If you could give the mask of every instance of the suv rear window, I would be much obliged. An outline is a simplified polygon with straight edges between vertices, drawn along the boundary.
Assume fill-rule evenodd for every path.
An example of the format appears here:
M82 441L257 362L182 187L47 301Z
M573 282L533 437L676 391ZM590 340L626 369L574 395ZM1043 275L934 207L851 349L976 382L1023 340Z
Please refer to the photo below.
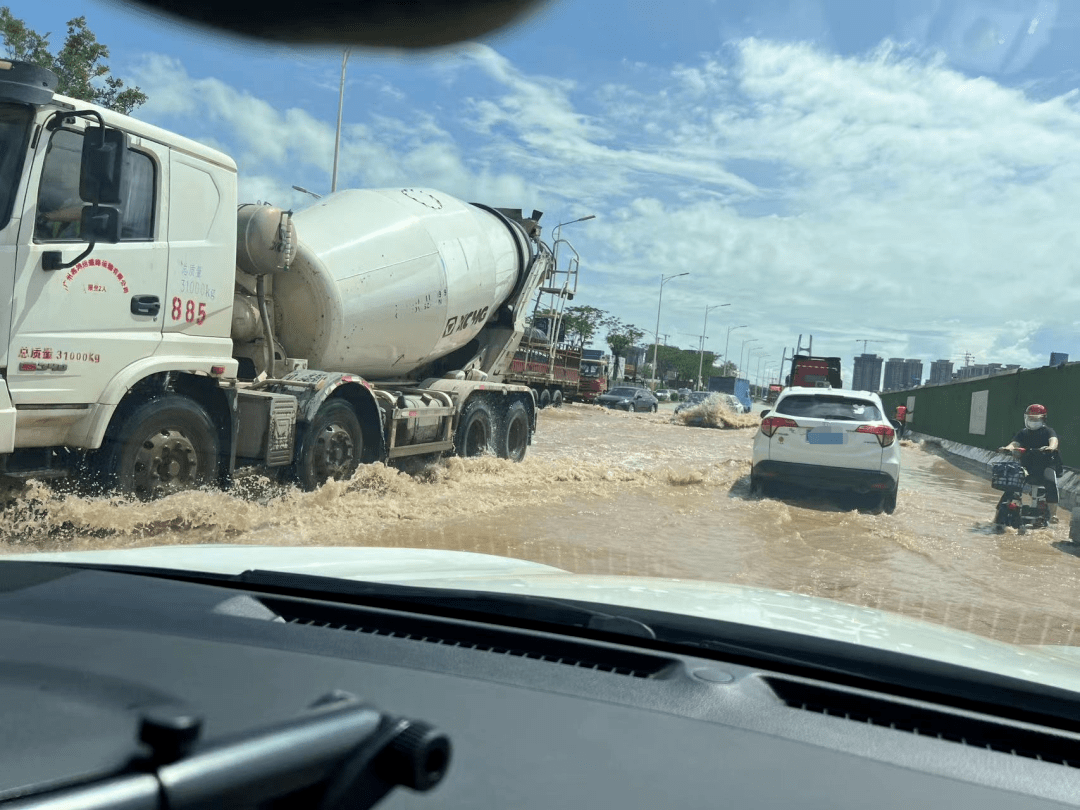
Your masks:
M794 417L803 417L865 422L880 421L882 417L878 408L871 402L865 400L840 396L816 395L792 395L782 399L777 405L776 413Z

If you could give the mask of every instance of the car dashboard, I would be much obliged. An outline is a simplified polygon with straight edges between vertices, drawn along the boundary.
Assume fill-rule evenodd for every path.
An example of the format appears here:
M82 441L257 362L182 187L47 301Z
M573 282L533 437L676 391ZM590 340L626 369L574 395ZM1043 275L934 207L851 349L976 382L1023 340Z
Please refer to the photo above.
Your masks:
M0 760L0 799L21 807L71 807L70 792L132 773L151 774L139 725L164 706L201 721L186 755L301 718L328 695L350 695L363 705L428 724L450 742L445 774L429 791L396 786L376 804L386 808L712 807L889 808L1036 808L1080 804L1080 733L806 676L709 653L659 649L646 638L615 641L481 621L301 597L287 593L43 563L6 562L0 568L0 692L6 720ZM215 794L168 795L163 807L215 805ZM250 802L251 806L330 806L308 796Z

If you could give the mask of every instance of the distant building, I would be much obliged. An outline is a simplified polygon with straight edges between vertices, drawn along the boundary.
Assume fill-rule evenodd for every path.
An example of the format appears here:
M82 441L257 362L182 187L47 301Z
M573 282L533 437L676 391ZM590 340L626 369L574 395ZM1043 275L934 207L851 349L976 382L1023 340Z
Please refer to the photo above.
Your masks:
M1013 372L1019 370L1020 366L1016 364L1004 365L997 363L991 363L987 364L974 364L960 367L954 375L954 380L962 380Z
M627 365L637 368L646 362L646 356L650 348L643 346L641 347L633 347L627 350L625 355Z
M1065 365L1068 361L1069 356L1067 353L1053 352L1050 355L1050 359L1049 366L1058 366Z
M990 375L990 368L988 364L972 364L963 366L956 370L955 379L960 380L964 380Z
M864 353L854 358L854 364L852 390L861 390L875 392L881 390L881 379L883 359L875 354Z
M929 384L943 384L951 381L953 374L953 365L952 361L943 359L934 361L931 364Z
M888 391L898 390L901 386L899 383L902 375L904 361L903 358L889 358L884 365L884 376L882 390L887 392Z
M891 358L885 363L883 391L903 390L916 387L922 383L922 360L915 359Z

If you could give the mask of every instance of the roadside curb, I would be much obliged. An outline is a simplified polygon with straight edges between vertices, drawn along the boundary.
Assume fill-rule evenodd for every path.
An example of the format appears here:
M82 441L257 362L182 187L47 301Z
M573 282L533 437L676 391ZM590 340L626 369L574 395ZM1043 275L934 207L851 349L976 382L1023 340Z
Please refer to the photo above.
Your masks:
M976 462L981 468L983 475L988 481L990 477L989 464L994 461L999 461L1007 459L1006 455L989 450L974 447L957 442L909 431L904 438L923 444L939 447L949 453ZM1069 510L1080 505L1080 474L1067 466L1063 475L1058 477L1059 503L1060 507Z

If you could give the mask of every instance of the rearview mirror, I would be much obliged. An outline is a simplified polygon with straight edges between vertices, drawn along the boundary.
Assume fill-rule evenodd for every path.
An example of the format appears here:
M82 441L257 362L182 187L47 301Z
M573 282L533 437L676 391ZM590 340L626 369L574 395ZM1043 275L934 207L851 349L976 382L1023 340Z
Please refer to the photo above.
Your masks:
M120 210L116 207L87 205L81 211L80 229L80 238L92 243L118 243L121 238L121 221Z
M771 411L769 409L765 409L760 412L760 417L765 419L766 415Z
M84 132L80 178L80 195L83 200L93 203L116 204L121 203L121 194L124 164L127 158L128 142L126 133L116 129L88 126Z

